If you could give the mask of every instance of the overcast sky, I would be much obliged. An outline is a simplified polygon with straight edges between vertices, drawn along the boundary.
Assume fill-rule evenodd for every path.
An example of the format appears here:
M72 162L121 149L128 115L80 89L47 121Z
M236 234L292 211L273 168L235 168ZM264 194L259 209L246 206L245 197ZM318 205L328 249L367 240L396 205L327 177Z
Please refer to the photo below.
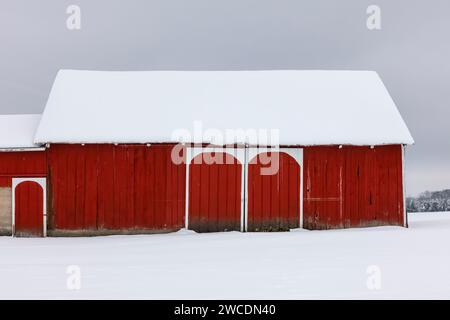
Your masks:
M35 113L42 112L57 70L64 68L108 70L219 70L260 69L365 69L377 71L393 97L417 144L407 149L407 194L414 194L429 189L450 188L450 1L446 0L372 0L312 0L308 1L296 0L94 0L79 1L51 0L30 1L18 0L0 0L0 113ZM67 7L74 4L81 8L81 30L70 30L66 27ZM378 5L381 9L381 30L369 30L366 25L367 15L366 10L369 5Z

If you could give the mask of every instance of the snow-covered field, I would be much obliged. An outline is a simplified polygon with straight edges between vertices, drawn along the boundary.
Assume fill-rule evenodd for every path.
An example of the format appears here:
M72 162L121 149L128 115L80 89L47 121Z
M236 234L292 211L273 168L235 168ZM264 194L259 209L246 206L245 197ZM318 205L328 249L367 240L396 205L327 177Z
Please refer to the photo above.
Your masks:
M113 236L89 238L55 238L35 239L0 237L0 298L84 298L217 299L225 298L245 299L360 298L364 299L397 298L450 298L450 213L410 214L410 228L390 227L328 231L312 231L298 230L282 233L229 233L197 234L183 230L174 234L131 236ZM77 275L80 271L80 288L77 289Z

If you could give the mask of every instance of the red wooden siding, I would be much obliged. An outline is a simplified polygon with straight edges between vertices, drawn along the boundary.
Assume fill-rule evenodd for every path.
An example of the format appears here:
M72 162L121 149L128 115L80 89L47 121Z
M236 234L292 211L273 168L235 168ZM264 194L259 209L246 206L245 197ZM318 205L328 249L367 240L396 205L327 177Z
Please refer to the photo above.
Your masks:
M27 181L21 183L16 186L15 191L15 235L22 236L43 236L43 189L38 183L31 181Z
M210 232L240 230L241 212L241 198L242 166L237 159L227 153L210 153L206 152L196 156L191 162L189 166L189 199L188 203L189 209L188 225L189 229L201 232ZM212 158L216 158L222 155L224 160L220 165L216 163L210 164L202 160L204 155L208 156Z
M27 151L25 152L0 152L0 187L11 187L12 177L46 177L46 151Z
M48 150L49 174L49 186L51 201L49 211L51 228L58 230L83 230L178 229L184 226L185 200L185 164L177 165L171 161L172 145L109 145L105 144L91 145L76 145L54 144Z
M261 154L250 160L248 167L248 214L247 231L273 231L286 230L299 227L300 207L300 166L295 159L286 153L280 151L279 156L279 168L277 173L272 175L261 175L261 168L265 168L264 162L264 158L261 162ZM262 154L265 157L273 155L270 152Z
M402 148L398 145L367 147L345 146L340 149L336 147L312 147L304 148L304 227L310 229L322 229L356 227L384 225L403 225Z

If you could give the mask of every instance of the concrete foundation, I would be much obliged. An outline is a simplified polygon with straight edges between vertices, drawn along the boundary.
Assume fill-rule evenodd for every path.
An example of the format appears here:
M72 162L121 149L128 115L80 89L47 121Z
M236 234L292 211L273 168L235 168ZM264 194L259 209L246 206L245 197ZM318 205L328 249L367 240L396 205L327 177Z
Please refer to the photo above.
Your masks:
M10 187L1 187L0 190L0 235L11 235L12 231L12 195Z

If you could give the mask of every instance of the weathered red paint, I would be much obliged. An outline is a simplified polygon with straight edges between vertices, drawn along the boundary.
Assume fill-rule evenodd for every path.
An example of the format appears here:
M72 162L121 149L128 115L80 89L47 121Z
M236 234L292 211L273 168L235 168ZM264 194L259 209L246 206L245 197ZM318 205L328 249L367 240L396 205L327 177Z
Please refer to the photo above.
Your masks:
M248 167L248 214L247 231L277 231L286 230L299 227L300 209L300 179L301 175L300 166L295 159L285 152L278 152L278 157L274 156L274 153L262 153L250 160ZM278 158L278 169L275 174L268 175L263 174L262 169L267 166L265 165L267 157L274 159Z
M15 236L43 236L43 189L39 184L33 181L25 181L17 185L15 189Z
M310 229L321 229L359 227L383 225L404 225L403 213L402 150L400 145L388 145L390 146L361 147L353 146L312 147L304 148L304 227Z
M11 187L12 177L48 177L49 230L90 230L94 232L102 230L173 230L183 227L185 219L186 173L186 164L174 164L171 160L172 144L136 145L89 144L85 145L65 144L55 144L45 151L25 152L0 152L0 187ZM262 176L258 174L260 164L253 158L248 167L248 230L281 230L297 226L300 200L294 197L299 194L299 180L303 179L303 217L304 227L310 229L322 229L390 225L404 225L402 166L402 149L400 145L368 146L320 146L303 148L303 177L299 165L287 155L280 157L280 172L274 176ZM243 165L233 158L234 164L212 164L195 164L195 159L191 162L189 174L189 228L200 231L240 230L241 216L241 190Z
M23 152L0 152L0 187L11 187L13 177L39 177L46 176L46 151L25 151Z
M241 194L242 172L242 164L230 154L219 152L214 153L206 152L195 156L189 166L189 178L188 225L189 229L201 232L210 232L240 230L241 214ZM204 160L209 158L218 158L223 159L222 163L210 163Z
M185 177L186 173L184 164L174 164L171 160L172 145L111 145L107 144L77 145L55 144L48 149L49 181L49 196L51 200L49 208L50 228L56 230L137 230L145 229L166 230L178 229L184 226L185 202Z

